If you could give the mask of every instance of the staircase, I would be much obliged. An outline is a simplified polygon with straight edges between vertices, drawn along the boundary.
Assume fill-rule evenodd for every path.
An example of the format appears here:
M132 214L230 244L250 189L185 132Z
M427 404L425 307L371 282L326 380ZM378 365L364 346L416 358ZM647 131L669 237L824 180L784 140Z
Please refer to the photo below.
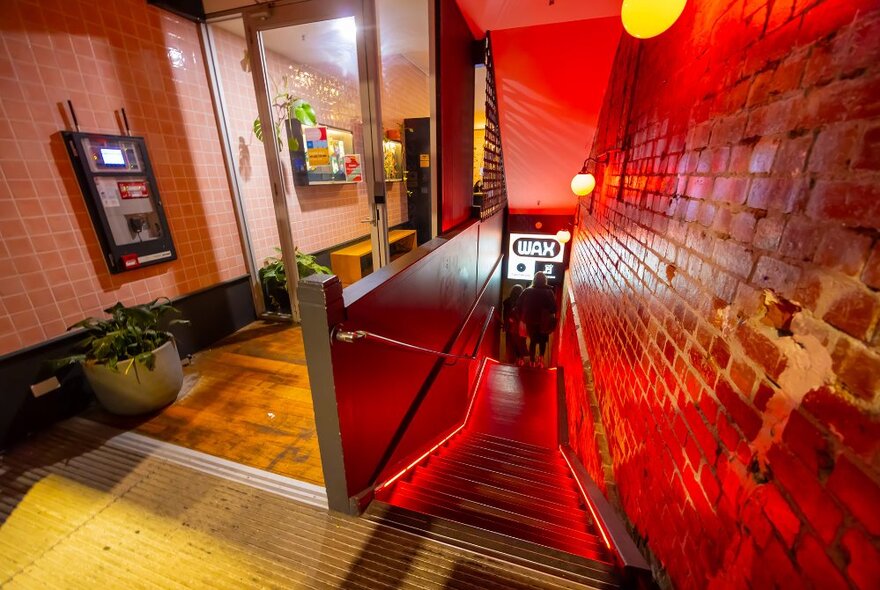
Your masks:
M550 573L590 588L618 588L619 582L615 556L607 546L556 443L556 431L556 370L529 369L493 364L477 391L473 414L466 427L399 480L377 493L367 517ZM536 419L546 419L541 429L534 428ZM517 436L517 424L529 431Z

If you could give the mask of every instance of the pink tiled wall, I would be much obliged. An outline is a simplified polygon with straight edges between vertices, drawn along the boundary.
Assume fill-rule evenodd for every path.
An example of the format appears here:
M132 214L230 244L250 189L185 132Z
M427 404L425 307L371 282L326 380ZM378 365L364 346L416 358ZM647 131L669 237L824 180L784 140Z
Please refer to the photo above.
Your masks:
M242 275L245 271L196 25L136 0L121 0L99 10L85 0L51 1L6 0L0 10L0 255L0 355L61 335L68 325L120 301L130 304L161 296L174 297ZM179 260L118 275L110 275L58 131L72 127L62 104L71 98L83 130L120 134L115 111L125 106L134 134L146 137ZM222 82L226 97L236 163L243 180L245 206L258 263L278 244L262 144L250 132L257 111L250 74L241 68L244 39L219 31L217 37ZM364 184L296 189L289 183L288 200L296 243L305 251L316 251L366 234L368 226L358 221L369 214ZM405 116L428 116L427 76L404 59L385 58L385 127L395 128ZM315 104L321 122L357 130L359 103L355 90L350 87L335 105L322 103L319 96L301 93ZM403 183L388 184L389 225L408 219ZM270 70L277 79L293 65L277 55L270 55Z
M131 304L160 296L178 296L245 273L196 26L138 0L120 0L100 5L82 0L4 0L0 13L0 173L0 355L64 333L66 326L86 316L96 314L118 300ZM71 98L84 131L120 133L113 111L125 106L134 134L146 136L179 260L114 276L109 273L58 131L71 127L58 105ZM169 52L183 57L175 68Z
M251 75L243 66L246 44L242 37L219 26L213 26L212 30L217 56L229 130L254 255L258 264L274 252L278 238L263 145L252 133L253 122L258 113ZM302 251L312 252L367 235L370 226L360 221L370 215L366 183L301 187L293 185L289 159L282 157L291 227L295 243ZM362 153L360 100L356 84L296 63L278 53L268 52L267 59L270 78L277 84L286 73L303 72L316 84L292 84L294 94L308 100L314 106L319 122L354 131L356 152ZM400 56L383 57L383 122L386 129L397 129L406 117L429 116L428 79L424 73ZM388 223L391 227L408 220L405 186L400 181L387 184ZM329 87L339 92L331 94L325 90Z

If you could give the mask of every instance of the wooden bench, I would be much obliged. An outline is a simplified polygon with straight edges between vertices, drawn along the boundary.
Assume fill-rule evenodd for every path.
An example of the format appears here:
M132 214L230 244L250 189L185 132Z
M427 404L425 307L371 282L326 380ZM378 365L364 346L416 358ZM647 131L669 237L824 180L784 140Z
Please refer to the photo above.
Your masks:
M350 285L373 271L372 264L372 243L367 239L330 253L332 272L337 275L344 286ZM392 259L416 248L416 230L396 229L390 231L388 235L389 244L392 255Z

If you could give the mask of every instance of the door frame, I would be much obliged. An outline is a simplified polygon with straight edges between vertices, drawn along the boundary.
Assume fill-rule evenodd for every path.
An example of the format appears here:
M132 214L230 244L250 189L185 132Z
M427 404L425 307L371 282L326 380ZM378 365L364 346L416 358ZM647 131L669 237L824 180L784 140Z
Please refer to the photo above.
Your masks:
M199 32L202 48L202 56L205 64L215 117L221 141L227 180L233 199L233 211L238 229L245 266L248 273L256 317L264 317L267 312L263 291L258 272L259 264L255 258L247 223L246 211L240 189L240 179L233 155L233 149L230 137L225 102L221 89L222 82L218 70L218 59L212 31L210 25L212 21L199 23Z
M374 0L301 0L291 4L257 6L242 11L260 120L263 129L274 129L274 119L269 100L269 81L266 69L264 48L261 35L263 31L340 18L354 17L357 29L356 43L364 148L364 178L369 198L372 253L374 271L386 265L389 259L388 230L386 210L386 188L384 175L381 106L381 74L377 20ZM282 162L274 133L266 133L263 142L272 188L272 196L284 264L286 269L296 269L295 242L292 234ZM298 273L290 271L286 272L293 320L299 323L300 317L297 293Z

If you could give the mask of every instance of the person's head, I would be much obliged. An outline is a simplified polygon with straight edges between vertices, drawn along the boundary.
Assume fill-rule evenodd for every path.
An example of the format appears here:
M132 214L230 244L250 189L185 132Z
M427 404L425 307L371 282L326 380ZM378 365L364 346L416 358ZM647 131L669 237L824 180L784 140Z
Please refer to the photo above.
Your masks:
M546 275L542 272L537 272L534 276L532 283L532 287L545 287L547 284L547 280Z
M514 285L510 290L509 294L509 298L514 301L516 301L523 291L523 287L520 285Z

